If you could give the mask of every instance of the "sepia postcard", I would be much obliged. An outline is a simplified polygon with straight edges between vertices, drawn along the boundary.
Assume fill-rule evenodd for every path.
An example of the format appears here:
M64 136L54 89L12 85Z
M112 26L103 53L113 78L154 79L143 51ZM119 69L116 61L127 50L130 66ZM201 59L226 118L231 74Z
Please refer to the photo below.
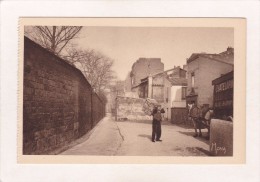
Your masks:
M18 163L83 163L88 164L99 163L110 164L123 163L148 164L152 163L173 164L245 164L246 152L246 71L246 19L240 18L44 18L22 17L19 23L19 78Z

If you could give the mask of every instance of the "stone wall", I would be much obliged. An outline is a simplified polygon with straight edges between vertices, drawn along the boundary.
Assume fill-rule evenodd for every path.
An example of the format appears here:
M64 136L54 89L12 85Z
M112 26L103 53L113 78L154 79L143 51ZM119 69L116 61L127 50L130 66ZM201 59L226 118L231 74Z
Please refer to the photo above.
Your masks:
M145 101L145 99L138 98L124 97L118 96L116 100L116 119L117 121L122 120L152 120L152 117L145 114L143 110L143 105Z
M47 154L55 150L65 146L74 140L84 135L100 121L105 116L105 104L92 89L90 85L85 78L81 71L51 53L32 41L25 37L24 48L24 63L23 96L23 154Z

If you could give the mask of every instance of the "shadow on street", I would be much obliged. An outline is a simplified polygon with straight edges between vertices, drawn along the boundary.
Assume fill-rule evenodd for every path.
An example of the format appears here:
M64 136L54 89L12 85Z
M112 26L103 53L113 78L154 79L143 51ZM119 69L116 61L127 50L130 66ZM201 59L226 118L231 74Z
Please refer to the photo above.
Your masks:
M196 139L209 145L209 141L208 140L207 141L205 137L207 136L207 132L202 132L202 137L198 137L194 138L196 137L193 138ZM185 132L181 131L177 131L180 133L187 136L193 137L194 133L193 131L188 132L190 131Z
M119 120L115 122L121 122L136 123L148 124L152 125L152 120ZM164 121L160 124L163 125L172 126L173 124L168 121Z
M210 153L211 152L200 147L196 147L196 149L200 151L209 156L214 156Z
M185 129L193 129L194 128L192 124L181 124L177 123L179 124L173 123L172 124L173 126L177 126Z
M143 134L139 134L138 137L141 137L146 138L150 140L152 139L151 135Z

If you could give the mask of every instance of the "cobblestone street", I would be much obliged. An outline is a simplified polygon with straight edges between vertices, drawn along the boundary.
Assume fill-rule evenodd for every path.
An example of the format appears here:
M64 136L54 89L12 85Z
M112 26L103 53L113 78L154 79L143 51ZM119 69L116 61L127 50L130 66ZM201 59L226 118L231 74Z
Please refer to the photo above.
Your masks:
M61 155L104 155L111 156L109 155L124 156L207 156L209 148L208 141L204 138L193 138L193 129L189 129L177 126L165 121L162 124L162 142L151 142L151 134L152 126L151 121L116 121L112 118L110 116L106 116L91 132L87 138L81 143L61 153ZM206 134L206 130L203 130L204 137Z

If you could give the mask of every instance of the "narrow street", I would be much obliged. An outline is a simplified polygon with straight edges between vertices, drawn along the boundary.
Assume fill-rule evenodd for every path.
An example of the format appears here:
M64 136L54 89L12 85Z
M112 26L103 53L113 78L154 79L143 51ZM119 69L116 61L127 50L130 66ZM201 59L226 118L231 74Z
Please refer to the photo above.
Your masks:
M111 116L107 115L91 132L90 136L85 141L61 153L60 155L102 155L109 156L113 155L118 156L207 156L207 151L209 150L208 141L204 138L193 138L193 129L189 129L177 126L165 121L162 124L162 142L151 142L151 134L152 126L151 121L116 121ZM203 130L204 137L207 132Z

